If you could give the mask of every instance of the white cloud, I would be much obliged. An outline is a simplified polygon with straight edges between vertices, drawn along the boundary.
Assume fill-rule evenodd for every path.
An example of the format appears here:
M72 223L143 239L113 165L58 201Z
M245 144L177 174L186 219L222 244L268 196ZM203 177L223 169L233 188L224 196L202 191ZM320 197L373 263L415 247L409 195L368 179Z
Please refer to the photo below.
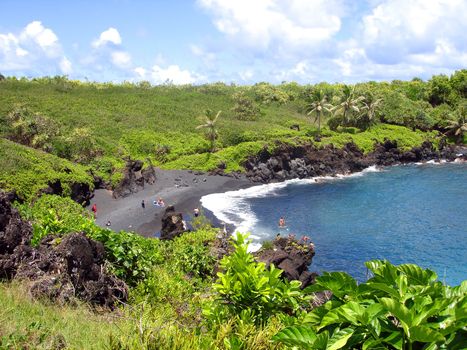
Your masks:
M20 40L23 41L32 40L45 50L52 47L56 46L58 43L58 39L54 32L50 29L44 27L40 21L34 21L29 24L26 27L22 32L20 36Z
M234 1L226 0L198 0L198 4L213 14L214 24L218 30L234 40L238 44L263 49L284 49L310 47L333 37L341 29L341 19L343 4L338 0L317 0L313 1L305 0L238 0Z
M110 28L100 34L99 38L94 41L93 40L92 46L96 48L98 48L102 46L104 46L110 43L116 45L121 45L122 41L121 37L117 29L110 27Z
M61 70L64 74L68 74L72 73L72 63L65 57L63 57L60 62L59 65L59 66Z
M160 84L170 82L177 85L186 84L192 84L204 81L207 79L204 76L188 70L183 70L177 65L171 65L166 68L165 69L157 65L154 65L151 70L148 74L150 80L156 84ZM138 74L142 72L141 68L138 73Z
M120 68L127 68L131 66L131 57L129 53L124 51L113 51L115 52L111 52L111 60L113 64Z
M57 36L51 29L44 27L40 21L33 21L27 25L20 33L0 33L0 71L19 71L23 74L35 73L35 75L46 74L68 74L71 70L71 62L65 57Z
M216 55L214 53L206 51L206 50L199 46L194 44L190 44L190 49L193 55L200 58L204 64L208 66L212 66L216 59Z
M385 0L376 6L371 13L362 19L363 29L362 41L368 56L374 61L379 63L396 64L407 60L407 56L412 55L413 60L419 57L423 59L424 55L438 52L439 56L444 54L447 59L449 52L438 49L441 42L457 43L460 47L452 49L459 49L463 51L467 50L467 43L465 31L467 30L467 2L463 0Z
M239 72L239 77L240 75L241 80L245 81L249 81L253 78L254 74L254 71L252 69L249 69Z

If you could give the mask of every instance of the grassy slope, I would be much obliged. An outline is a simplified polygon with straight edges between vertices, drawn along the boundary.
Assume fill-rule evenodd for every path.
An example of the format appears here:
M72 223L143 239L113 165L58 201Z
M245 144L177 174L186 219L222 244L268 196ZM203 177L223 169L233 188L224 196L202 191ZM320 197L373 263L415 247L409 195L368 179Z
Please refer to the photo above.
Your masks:
M26 293L23 287L17 284L0 284L0 324L0 349L57 349L62 344L66 344L67 348L74 349L102 349L107 347L111 336L115 336L127 326L125 320L118 318L117 314L111 315L105 313L101 315L92 311L85 305L74 307L53 305L49 303L32 300Z
M34 112L43 114L59 123L62 136L66 137L75 128L89 128L102 154L88 164L97 174L116 185L122 177L120 171L124 166L124 158L130 156L134 159L150 159L153 164L169 169L190 169L209 170L215 168L222 162L226 164L228 171L241 171L243 161L266 146L273 148L277 141L292 143L311 142L317 130L303 112L305 102L297 99L282 106L276 103L260 105L261 113L255 121L241 121L236 118L232 109L234 105L233 95L238 88L225 86L189 87L162 86L149 89L121 86L68 85L68 89L62 89L60 85L34 82L4 81L0 85L0 132L5 129L1 122L1 117L7 114L15 104L24 103ZM1 139L0 162L0 186L7 189L15 188L23 198L30 199L41 188L46 187L48 181L59 179L65 184L75 180L90 182L90 177L85 174L85 168L47 154L23 147ZM346 132L338 133L325 129L321 144L333 143L338 147L352 140L365 151L369 151L376 140L381 142L384 138L397 139L401 147L408 148L418 145L426 139L435 139L435 133L414 132L404 127L385 125L378 125L370 130L359 133ZM208 143L195 127L203 122L203 113L207 108L223 111L218 125L219 139L216 144L218 151L210 154ZM156 155L156 149L168 146L169 152L161 158ZM293 124L301 125L301 132L289 128ZM66 173L65 169L71 169L71 174Z
M8 190L15 189L20 196L25 199L30 199L34 197L40 189L46 188L49 181L60 180L64 189L65 195L69 190L68 185L74 182L88 183L92 188L93 184L92 177L86 173L86 168L50 154L17 144L0 137L0 188Z

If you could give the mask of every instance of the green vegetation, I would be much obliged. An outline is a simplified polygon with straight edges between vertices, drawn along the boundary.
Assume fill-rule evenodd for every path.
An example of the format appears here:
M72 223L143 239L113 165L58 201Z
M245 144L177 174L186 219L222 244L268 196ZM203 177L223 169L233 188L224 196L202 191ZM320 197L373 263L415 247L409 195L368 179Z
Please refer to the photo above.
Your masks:
M90 189L94 187L92 176L87 172L87 168L72 162L44 152L30 148L2 138L0 138L0 188L7 190L15 190L23 199L30 200L34 198L39 194L40 190L48 187L49 183L54 183L59 181L62 187L64 195L71 195L71 185L74 183L83 183L89 185Z
M424 270L413 264L394 266L386 261L375 260L366 263L367 268L374 274L367 282L359 285L348 274L341 272L325 273L317 279L316 284L307 288L304 292L315 292L329 290L333 293L331 300L304 316L300 325L286 328L277 334L274 339L285 344L298 346L303 349L351 349L355 348L370 349L392 348L397 349L461 349L465 346L467 318L466 308L467 298L467 280L460 286L452 288L437 281L437 276L432 270Z
M113 311L92 309L85 305L52 305L48 302L31 300L23 283L0 283L0 349L106 348L111 349L263 349L309 348L314 349L462 349L467 331L467 283L452 288L441 284L433 272L414 265L394 266L384 261L371 261L366 264L374 275L368 282L360 284L344 273L324 273L313 286L301 290L298 281L286 282L281 279L282 270L256 262L248 250L248 237L239 234L232 240L233 252L217 262L216 243L217 231L200 219L195 230L171 241L160 241L124 231L118 232L98 227L88 212L69 198L76 184L94 187L95 177L100 177L109 186L116 186L122 180L122 171L128 157L168 169L189 169L210 170L221 167L228 171L243 171L243 162L266 147L271 151L281 143L297 145L313 142L318 147L330 144L340 147L353 140L364 152L371 152L376 141L395 140L400 148L408 149L428 140L437 145L443 136L450 142L467 143L465 107L467 96L467 70L461 70L450 76L436 76L426 82L420 80L364 83L351 86L324 83L302 86L292 83L237 86L218 83L199 86L152 86L148 83L101 84L72 81L63 77L32 79L7 78L0 81L0 188L16 191L22 201L18 206L22 216L33 222L33 245L47 235L54 235L57 242L71 232L82 232L105 245L106 268L130 285L130 301ZM332 299L313 309L316 292L332 290ZM49 186L61 189L61 196L40 194Z
M85 166L80 168L64 161L65 167L89 183L92 177L82 173L81 169L101 178L110 187L117 185L122 178L122 171L128 157L169 169L190 168L210 171L224 163L227 171L242 170L244 160L265 146L272 148L279 142L305 143L314 142L316 135L321 135L321 143L326 144L350 140L373 139L373 128L392 130L386 137L399 140L401 145L414 145L415 139L436 139L445 135L452 142L465 143L466 70L460 70L450 76L438 75L426 82L422 80L360 83L353 86L323 83L302 86L295 83L284 83L276 86L263 82L252 86L239 86L217 83L199 86L152 86L147 83L132 84L88 83L69 80L64 77L26 79L6 78L0 82L0 134L2 138L2 151L0 177L2 188L15 188L22 197L29 200L48 182L62 179L69 184L70 174L54 166L54 171L45 171L43 162L52 163L53 158L27 150L20 151L19 146L6 142L4 138ZM20 174L29 170L40 174L41 181L29 185L22 175L18 181L12 176L21 165ZM30 152L29 158L38 158L37 164L14 159L19 152ZM202 117L205 110L222 111L222 116L209 128L205 118L212 124L216 115ZM205 125L206 135L196 130L199 125ZM365 152L373 147L364 141ZM399 125L400 129L392 129L386 124ZM298 125L301 130L290 130L291 125ZM411 129L415 134L407 133L403 127ZM311 122L309 116L316 117Z
M84 231L87 235L104 243L108 268L130 284L130 301L113 312L93 310L84 305L72 306L55 306L46 301L33 301L25 294L23 284L0 284L0 301L3 307L0 313L0 349L20 349L27 348L50 349L62 348L131 349L285 349L291 347L318 349L445 349L461 349L467 332L467 281L457 287L444 286L433 272L410 264L394 266L384 261L373 261L366 263L374 276L367 282L359 285L345 273L324 273L313 286L301 290L299 281L286 282L279 278L282 271L272 266L268 270L263 263L257 263L248 249L248 237L238 234L232 241L234 251L221 260L219 274L213 275L216 268L215 247L216 231L204 224L195 232L185 234L171 241L160 241L126 232L117 233L97 226L81 207L69 199L57 196L44 195L32 205L19 205L22 215L33 221L35 241L46 233L61 237L69 232ZM319 307L313 309L314 292L332 290L332 299Z

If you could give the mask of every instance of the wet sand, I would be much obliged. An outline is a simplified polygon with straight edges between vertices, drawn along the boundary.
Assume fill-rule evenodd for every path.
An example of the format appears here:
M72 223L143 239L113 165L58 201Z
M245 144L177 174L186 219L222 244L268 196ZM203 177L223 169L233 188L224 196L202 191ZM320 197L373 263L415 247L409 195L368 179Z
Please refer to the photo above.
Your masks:
M196 174L196 172L184 170L166 170L156 169L156 183L152 185L145 184L144 189L134 194L118 199L113 198L111 190L97 189L88 209L95 203L97 207L97 216L96 223L104 228L109 219L112 229L117 231L123 230L136 232L147 237L154 236L161 229L161 219L167 206L174 204L176 211L182 212L185 220L190 221L195 208L201 208L200 198L205 195L213 193L218 193L250 187L252 183L244 178L236 179L232 177L203 174ZM160 197L165 201L165 207L158 207L152 203ZM141 203L143 199L146 203L143 210Z

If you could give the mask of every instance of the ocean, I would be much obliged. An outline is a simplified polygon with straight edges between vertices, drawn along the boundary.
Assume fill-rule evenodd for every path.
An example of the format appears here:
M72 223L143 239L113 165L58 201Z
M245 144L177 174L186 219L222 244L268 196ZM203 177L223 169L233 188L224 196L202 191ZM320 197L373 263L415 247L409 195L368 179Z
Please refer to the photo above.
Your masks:
M361 282L367 279L367 271L363 262L374 259L386 259L394 264L414 263L437 272L439 280L451 285L457 285L467 278L467 163L429 163L425 164L397 166L381 168L372 167L361 172L346 176L326 177L255 186L242 190L208 195L202 198L202 204L219 219L235 226L237 231L251 233L252 250L259 249L263 240L271 240L278 234L294 234L299 238L304 235L309 236L315 245L316 254L310 267L310 271L345 271ZM278 221L281 216L286 220L287 229L279 229Z

